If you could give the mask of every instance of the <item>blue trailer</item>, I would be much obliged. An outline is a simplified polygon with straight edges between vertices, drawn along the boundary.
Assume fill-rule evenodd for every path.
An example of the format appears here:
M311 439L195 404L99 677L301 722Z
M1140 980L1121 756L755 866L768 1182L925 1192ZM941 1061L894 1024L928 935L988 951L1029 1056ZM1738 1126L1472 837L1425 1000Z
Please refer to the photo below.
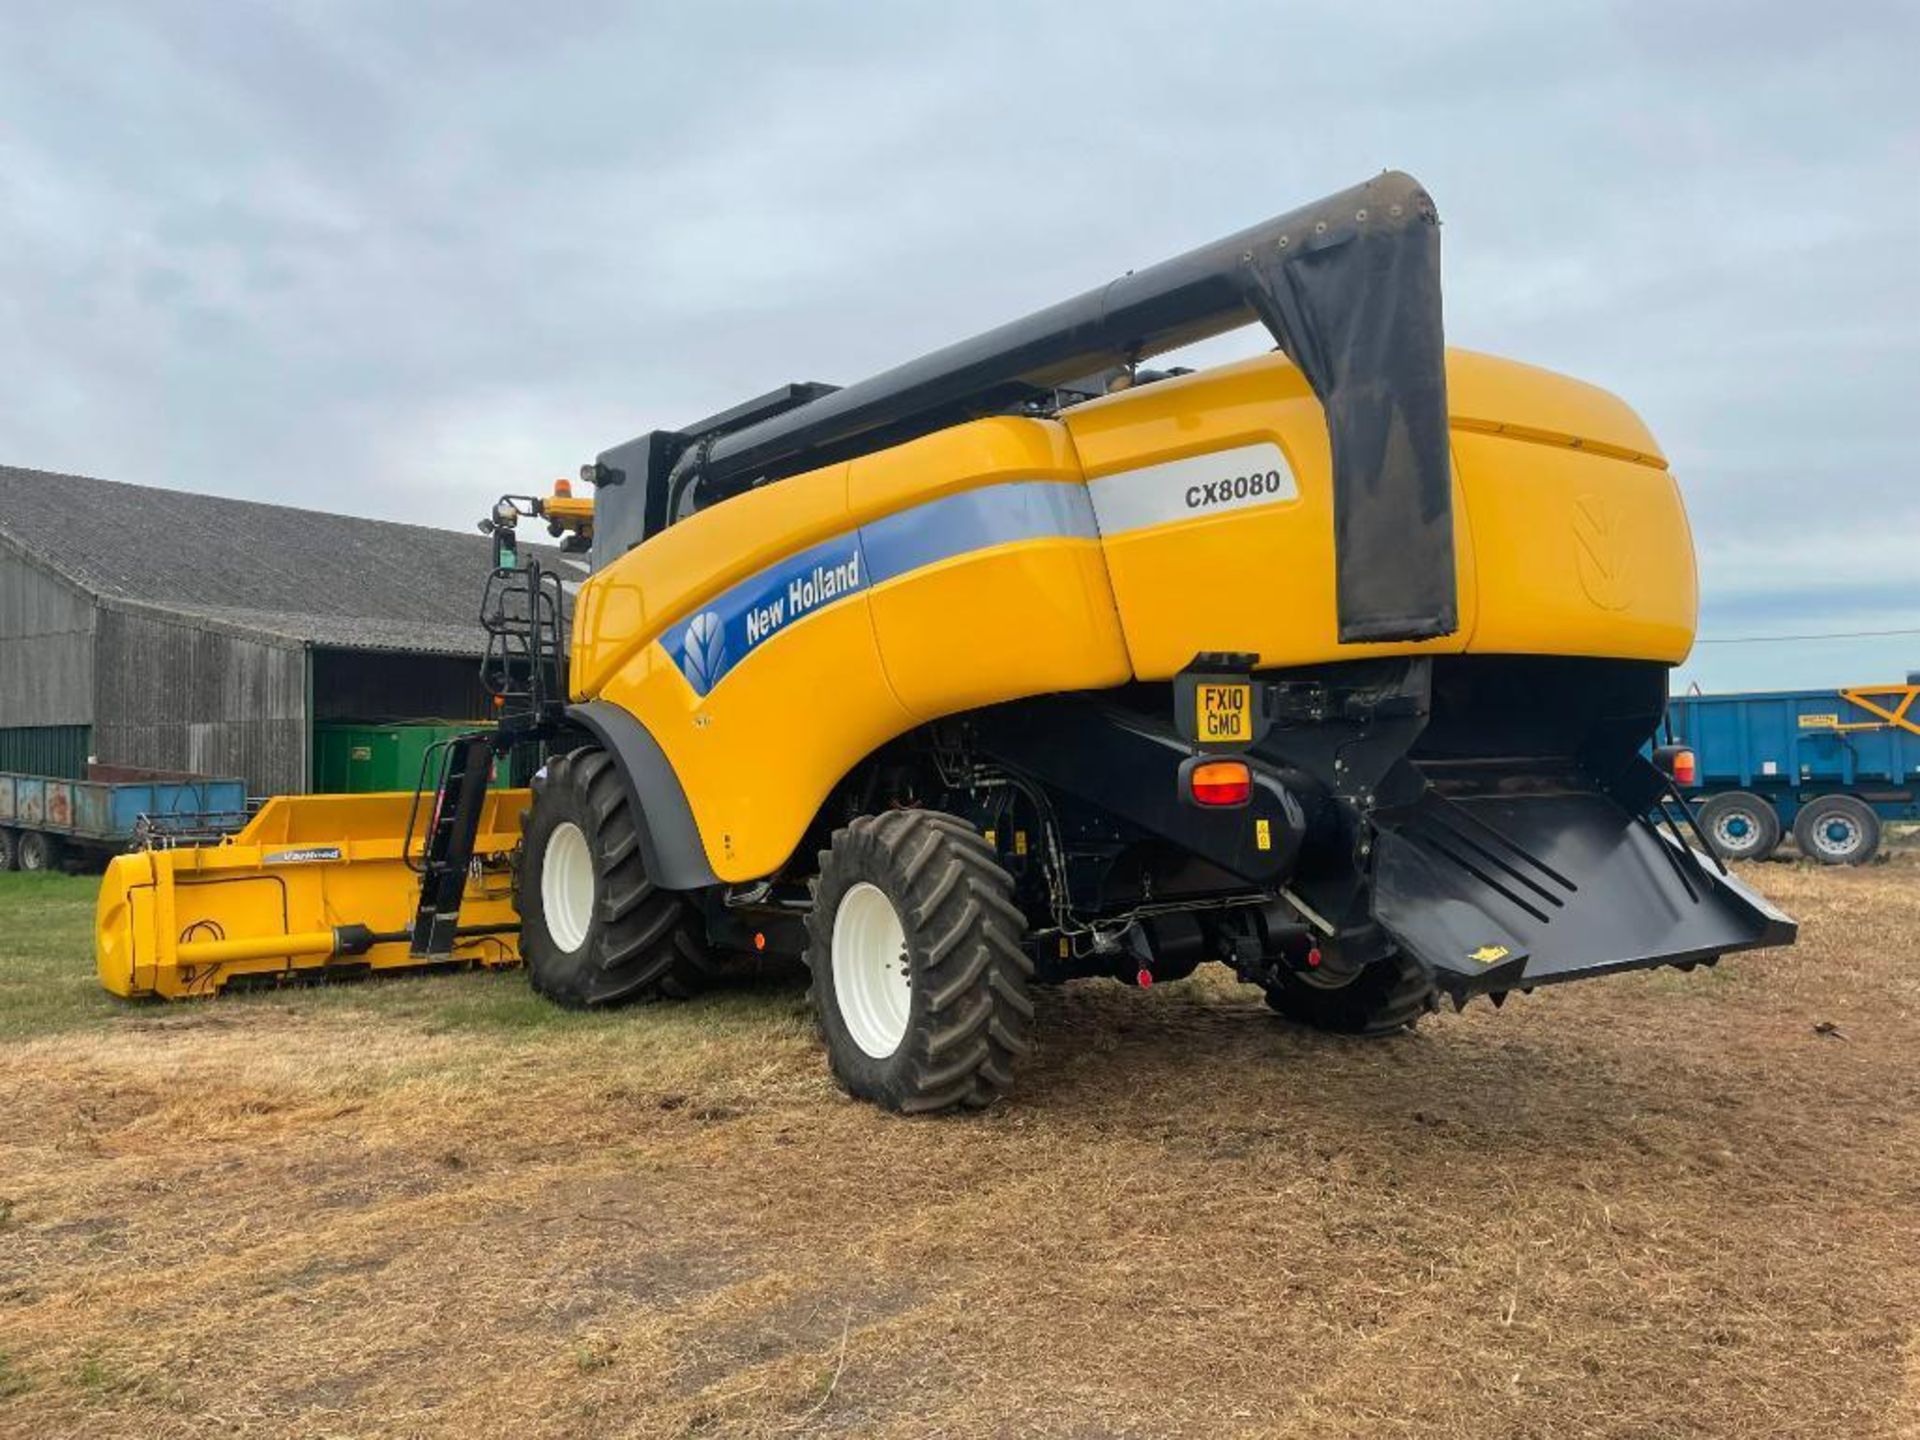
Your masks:
M212 840L243 827L247 817L245 786L242 780L187 775L108 771L100 778L81 781L0 771L0 870L51 870L71 860L96 859L140 845Z
M1709 843L1727 859L1765 859L1789 832L1803 855L1826 864L1862 864L1878 853L1884 823L1920 819L1920 677L1910 674L1907 684L1806 691L1684 696L1669 700L1668 719L1672 742L1692 749L1695 757L1695 780L1682 788L1697 805Z

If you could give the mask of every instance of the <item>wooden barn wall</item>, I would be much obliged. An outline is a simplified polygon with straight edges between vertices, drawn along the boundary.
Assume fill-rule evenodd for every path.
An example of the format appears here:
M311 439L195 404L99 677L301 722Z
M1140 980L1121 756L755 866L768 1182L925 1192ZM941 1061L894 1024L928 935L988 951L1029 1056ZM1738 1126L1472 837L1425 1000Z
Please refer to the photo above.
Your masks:
M0 729L52 726L83 726L91 721L93 706L93 608L90 598L54 574L25 560L9 547L0 544Z
M250 794L300 793L306 789L309 741L306 717L306 656L303 648L242 638L165 617L101 610L96 629L94 747L98 761L244 778Z

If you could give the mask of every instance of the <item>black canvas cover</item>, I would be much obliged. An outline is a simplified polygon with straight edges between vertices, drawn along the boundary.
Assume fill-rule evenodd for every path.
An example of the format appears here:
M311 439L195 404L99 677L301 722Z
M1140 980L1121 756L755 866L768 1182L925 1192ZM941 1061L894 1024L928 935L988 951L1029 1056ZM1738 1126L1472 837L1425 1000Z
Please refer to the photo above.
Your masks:
M839 390L757 423L696 442L675 468L671 491L708 504L759 483L905 440L977 415L996 413L1059 385L1258 321L1301 368L1325 408L1332 450L1340 640L1344 643L1416 640L1447 634L1457 628L1437 215L1427 192L1404 173L1387 172L1345 191Z
M1276 240L1274 263L1250 265L1249 299L1286 353L1299 365L1325 408L1332 452L1339 635L1342 643L1415 640L1450 634L1458 624L1437 220L1430 198L1409 177L1390 173L1351 193L1351 214L1317 221Z

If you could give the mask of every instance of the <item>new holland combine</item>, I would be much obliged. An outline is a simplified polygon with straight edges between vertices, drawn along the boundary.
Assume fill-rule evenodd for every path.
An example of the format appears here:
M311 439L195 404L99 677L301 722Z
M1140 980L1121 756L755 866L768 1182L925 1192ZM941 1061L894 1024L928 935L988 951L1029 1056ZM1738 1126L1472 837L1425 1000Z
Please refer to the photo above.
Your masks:
M503 499L490 519L499 560L484 607L502 723L452 744L420 796L278 798L228 844L120 857L101 891L97 954L104 983L122 995L204 996L236 981L437 963L525 963L536 990L571 1007L690 993L708 980L714 955L756 949L805 957L832 1070L850 1091L906 1112L982 1106L1006 1090L1033 1042L1034 986L1095 975L1147 986L1223 961L1296 1022L1366 1036L1404 1029L1437 1004L1791 942L1795 927L1709 856L1654 738L1670 668L1690 650L1697 610L1691 542L1676 483L1647 428L1612 395L1539 369L1442 346L1438 216L1415 181L1392 173L855 385L793 384L692 425L614 446L583 470L594 496ZM1195 373L1147 367L1173 348L1251 323L1267 328L1277 352ZM526 519L542 519L592 566L576 593L514 542ZM489 766L535 745L531 791L488 791Z

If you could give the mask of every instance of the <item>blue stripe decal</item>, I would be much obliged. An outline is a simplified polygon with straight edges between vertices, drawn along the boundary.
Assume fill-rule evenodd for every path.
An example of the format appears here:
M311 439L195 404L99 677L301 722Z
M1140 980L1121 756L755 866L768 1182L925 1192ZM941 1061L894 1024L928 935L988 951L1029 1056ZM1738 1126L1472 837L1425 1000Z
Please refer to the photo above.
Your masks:
M875 584L961 554L1012 542L1040 538L1098 538L1090 497L1083 484L1025 480L952 495L869 523L860 532Z
M698 613L669 627L659 639L697 695L705 696L756 647L801 618L871 586L955 556L1021 540L1051 538L1097 539L1098 531L1086 487L1073 482L1025 481L997 485L950 496L892 515L788 557L723 592Z

